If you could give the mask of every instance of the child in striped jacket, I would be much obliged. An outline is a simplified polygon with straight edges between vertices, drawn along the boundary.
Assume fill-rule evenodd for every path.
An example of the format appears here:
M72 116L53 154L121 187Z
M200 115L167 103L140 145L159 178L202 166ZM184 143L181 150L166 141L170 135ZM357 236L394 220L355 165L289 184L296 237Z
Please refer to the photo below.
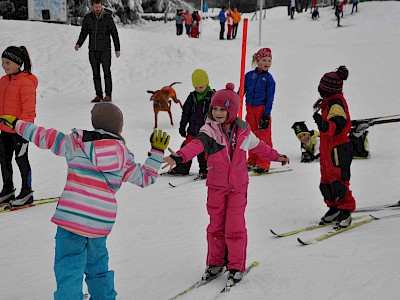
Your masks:
M124 182L129 182L144 188L154 183L163 158L163 154L169 142L170 136L160 130L154 130L150 140L152 148L144 165L134 162L134 156L127 148L121 135L123 124L123 115L119 108L111 103L97 103L93 108L91 112L94 131L75 129L69 134L65 134L54 129L47 129L37 126L30 122L22 121L11 115L0 116L0 121L12 128L21 136L43 149L49 149L57 155L66 157L68 172L67 181L53 217L52 222L58 225L56 237L55 262L54 268L57 284L57 290L54 294L54 299L83 299L82 286L84 273L90 295L94 299L115 299L117 293L114 289L114 272L108 269L108 251L106 247L106 239L114 224L117 210L115 194Z

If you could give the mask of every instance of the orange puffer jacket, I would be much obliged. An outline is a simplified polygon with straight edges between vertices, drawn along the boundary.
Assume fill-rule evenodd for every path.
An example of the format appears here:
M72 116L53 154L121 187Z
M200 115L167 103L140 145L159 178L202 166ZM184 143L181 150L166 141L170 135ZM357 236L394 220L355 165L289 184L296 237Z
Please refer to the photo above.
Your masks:
M5 75L0 80L0 115L11 115L15 116L19 119L33 123L36 116L36 89L38 85L38 81L36 76L25 72L21 72L16 75ZM0 124L0 130L7 132L14 133L16 131L3 124Z

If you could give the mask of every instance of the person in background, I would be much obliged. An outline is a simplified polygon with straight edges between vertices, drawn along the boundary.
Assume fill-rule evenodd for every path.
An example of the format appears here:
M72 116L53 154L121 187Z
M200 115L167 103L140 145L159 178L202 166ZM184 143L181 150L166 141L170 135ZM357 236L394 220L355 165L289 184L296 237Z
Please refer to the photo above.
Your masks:
M190 142L195 139L199 132L201 127L204 125L209 109L212 95L216 92L209 85L209 78L207 72L201 69L197 69L192 74L192 83L195 90L191 92L184 103L182 113L179 130L180 135L185 139L181 147L183 147ZM192 164L192 160L190 160L185 163L178 164L168 172L171 175L188 175ZM206 154L203 152L197 155L197 159L199 164L199 172L198 179L206 179L208 171L207 166Z
M312 12L312 20L316 20L320 17L318 7L317 5Z
M237 32L239 24L241 20L241 14L239 13L237 8L235 7L233 12L232 13L233 23L232 38L235 39L237 35Z
M301 144L302 153L301 154L301 162L306 163L319 160L320 153L319 152L319 145L320 143L319 132L315 130L309 131L304 121L296 122L291 126Z
M353 14L355 8L355 12L358 12L358 2L360 1L356 0L352 0L352 5L353 3L351 14Z
M244 93L246 97L246 122L249 124L252 131L257 137L271 147L272 147L272 122L271 113L275 95L275 82L273 77L269 71L272 63L272 53L270 48L262 48L252 56L252 65L257 67L255 69L246 73L244 83ZM253 171L257 173L265 173L269 171L270 165L270 161L264 157L259 156L256 152L250 150L248 160L247 160L249 171Z
M227 22L227 29L228 27L227 34L227 39L230 40L231 38L231 37L233 26L232 10L229 8L228 7L228 12L226 16Z
M180 9L178 9L175 17L176 25L176 35L182 35L183 31L183 26L184 18L182 14L183 11Z
M185 13L183 13L183 15L185 24L186 34L186 35L190 37L190 30L193 22L193 18L192 13L191 15L187 9Z
M238 117L240 99L232 83L228 83L225 89L217 91L212 97L209 111L206 122L195 139L176 152L170 149L171 155L163 160L166 164L162 168L171 167L176 164L185 163L203 151L208 154L207 201L207 210L210 217L207 233L208 252L206 258L206 268L201 280L208 280L222 272L224 266L227 265L228 274L227 287L231 286L240 281L246 268L247 246L247 231L245 223L245 211L247 200L249 179L246 164L246 154L250 149L256 152L261 156L285 165L291 161L285 155L281 155L255 136L250 129L249 125ZM228 253L227 264L225 260L226 253Z
M92 102L95 103L103 101L112 101L112 86L111 63L111 41L110 36L112 37L115 50L115 55L118 59L120 56L120 42L118 32L112 17L111 12L105 10L102 4L102 0L91 0L92 11L84 16L80 34L77 42L74 49L78 52L89 34L89 59L93 73L93 79L96 95ZM100 66L102 66L104 75L105 87L105 96L103 99L103 92L101 80Z
M54 294L54 300L83 299L82 287L84 274L89 293L92 299L100 299L115 300L117 294L114 288L114 272L108 268L109 257L106 242L116 220L117 210L117 203L115 195L120 188L123 182L133 183L143 188L155 183L162 162L164 150L168 147L170 136L160 130L155 130L150 138L151 150L144 165L135 162L133 154L129 151L121 134L123 126L123 115L119 108L110 102L95 104L91 111L91 119L94 131L75 129L69 135L53 129L45 129L11 115L0 115L0 121L16 131L20 135L42 149L49 149L55 154L66 158L68 169L67 181L51 221L57 225L54 268L57 285L57 289Z
M195 38L199 38L200 33L199 28L197 22L198 21L194 21L190 30L190 37Z
M220 34L219 38L220 40L224 40L225 25L226 21L226 17L225 13L226 9L225 6L223 6L220 11L218 16L220 24Z
M29 54L25 46L9 46L2 52L2 66L6 74L0 80L0 115L11 114L24 121L33 122L36 116L36 91L38 84L38 79L32 72L32 66ZM3 185L0 195L0 206L21 206L33 203L32 177L30 164L28 156L28 150L29 142L18 134L13 128L0 124L0 160ZM12 160L14 154L15 160L20 172L22 185L19 195L15 198L15 190L13 180L13 167Z
M351 172L350 168L353 157L353 147L348 135L349 135L352 125L348 106L342 91L343 87L343 81L348 79L349 71L345 66L341 66L335 71L324 74L319 83L318 90L322 99L318 100L314 105L315 112L313 116L320 132L320 169L321 173L320 190L325 202L329 209L321 219L320 225L336 221L336 228L343 228L348 227L351 223L351 213L356 209L356 203L354 198L350 189L350 182ZM320 109L321 113L316 112Z

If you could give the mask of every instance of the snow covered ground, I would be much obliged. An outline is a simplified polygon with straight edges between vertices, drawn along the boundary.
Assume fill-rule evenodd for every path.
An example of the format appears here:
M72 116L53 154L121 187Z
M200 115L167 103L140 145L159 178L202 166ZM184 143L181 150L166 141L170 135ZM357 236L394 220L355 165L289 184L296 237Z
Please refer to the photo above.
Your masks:
M278 239L271 236L269 229L284 231L316 223L326 210L319 191L319 163L300 164L300 149L291 126L296 121L304 120L310 128L315 128L312 118L312 105L318 97L317 86L322 75L344 64L351 74L343 86L353 119L400 113L399 89L400 62L398 55L400 47L400 2L360 2L358 13L350 15L351 6L347 7L342 22L347 27L337 28L332 8L322 8L320 21L311 21L308 13L296 14L294 20L288 20L286 6L267 10L267 20L263 22L262 47L270 47L273 52L272 73L277 83L276 99L273 109L273 139L275 148L291 157L292 172L250 178L246 217L249 238L248 251L248 264L255 260L261 263L225 299L319 299L380 299L391 300L399 299L400 265L398 254L400 244L399 219L377 221L315 245L301 247L294 236ZM168 186L169 178L159 178L156 184L146 189L125 185L118 194L119 208L117 222L108 240L111 269L115 270L115 283L119 299L160 300L170 298L198 279L205 268L206 243L205 232L208 221L206 210L206 188L204 182L191 183L174 188ZM201 40L175 35L175 23L158 22L137 28L120 28L121 58L113 60L114 101L125 113L124 137L139 163L145 161L154 122L152 107L147 90L156 90L177 80L183 84L173 86L182 102L192 89L191 74L197 67L207 70L213 88L222 89L228 81L239 85L242 27L236 41L218 41L219 25L218 21L206 20L203 24ZM94 95L86 43L79 52L73 50L81 28L66 25L0 20L0 50L9 45L25 45L31 54L33 69L39 80L36 123L68 132L73 127L90 129L90 100ZM49 222L56 204L46 205L0 215L0 280L2 284L0 299L15 300L51 299L55 286L53 271L55 225ZM359 207L400 201L399 123L371 127L369 136L371 159L353 161L351 186ZM56 196L61 193L66 177L65 160L31 145L30 156L36 198ZM224 285L224 278L220 279L187 295L181 299L212 299ZM159 113L159 127L171 134L171 147L176 151L182 142L177 125L171 127L166 113ZM258 21L249 22L249 32L246 71L250 70L251 55L258 50ZM175 124L180 121L180 107L174 103L172 108ZM20 186L18 169L15 165L15 185ZM302 237L312 236L315 232L298 235ZM192 171L197 171L196 160ZM252 14L242 16L251 19ZM391 212L379 212L378 216Z

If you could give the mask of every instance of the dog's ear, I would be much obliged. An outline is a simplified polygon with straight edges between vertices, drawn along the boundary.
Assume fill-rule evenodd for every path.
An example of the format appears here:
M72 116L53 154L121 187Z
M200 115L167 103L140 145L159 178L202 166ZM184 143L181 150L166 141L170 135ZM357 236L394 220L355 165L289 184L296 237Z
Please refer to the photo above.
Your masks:
M147 89L147 93L155 94L154 93L156 92L148 90Z

